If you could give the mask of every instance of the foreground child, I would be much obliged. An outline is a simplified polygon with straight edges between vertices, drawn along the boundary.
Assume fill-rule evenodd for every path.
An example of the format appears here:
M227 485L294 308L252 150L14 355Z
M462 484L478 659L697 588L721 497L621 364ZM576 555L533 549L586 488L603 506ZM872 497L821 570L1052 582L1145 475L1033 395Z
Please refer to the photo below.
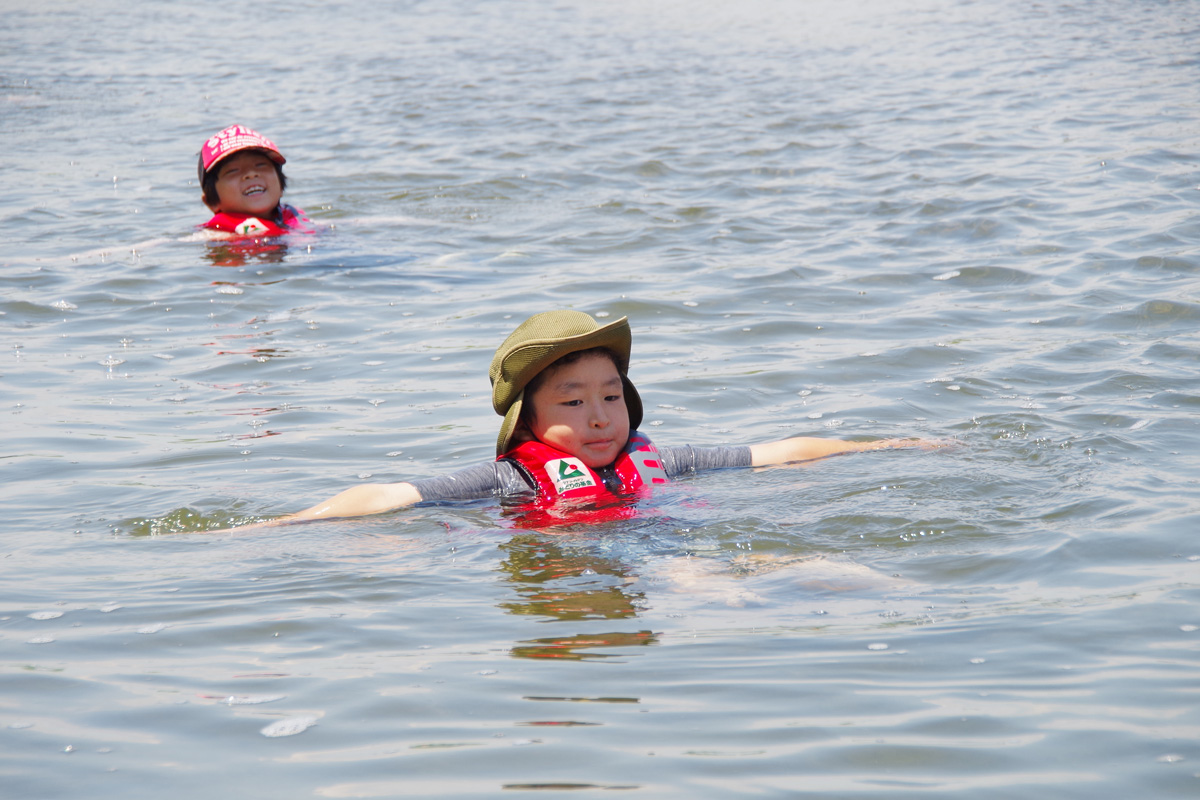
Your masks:
M489 369L494 410L504 417L496 446L497 460L472 466L443 477L388 484L364 484L346 490L332 498L273 523L378 514L425 501L463 500L492 496L524 501L525 524L539 525L614 518L593 509L616 504L622 498L645 493L679 475L714 468L760 466L815 459L840 453L921 445L919 439L858 442L801 437L747 446L696 448L689 446L657 447L636 429L644 416L640 396L628 377L632 333L625 317L601 327L586 313L565 310L538 314L523 322L498 348Z
M300 210L280 202L287 183L282 167L286 160L274 143L257 132L239 125L233 125L219 132L205 142L199 155L198 172L204 203L214 212L214 216L200 227L241 236L260 237L278 236L290 232L313 232L313 225Z

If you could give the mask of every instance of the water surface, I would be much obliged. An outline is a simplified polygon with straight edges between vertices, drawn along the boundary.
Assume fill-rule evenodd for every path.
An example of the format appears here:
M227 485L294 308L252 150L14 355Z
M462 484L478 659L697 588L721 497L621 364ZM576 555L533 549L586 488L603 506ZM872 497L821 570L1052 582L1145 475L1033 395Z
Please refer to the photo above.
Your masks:
M1197 2L998 3L994 0L698 3L300 3L255 5L219 20L208 6L151 1L132 8L104 1L10 8L0 31L0 218L7 232L0 262L3 547L0 568L0 770L6 797L488 797L621 791L640 797L1194 797L1200 784L1198 525L1200 521L1200 259ZM486 368L496 345L525 315L569 307L634 325L633 378L646 404L646 430L662 444L754 442L794 435L944 438L953 447L852 455L803 466L701 475L671 484L630 521L556 534L518 530L493 502L423 507L380 517L218 535L204 531L298 509L356 483L434 475L490 457L498 420L490 410ZM207 244L190 233L205 218L193 169L200 142L234 121L263 130L288 155L289 198L329 230L258 254Z

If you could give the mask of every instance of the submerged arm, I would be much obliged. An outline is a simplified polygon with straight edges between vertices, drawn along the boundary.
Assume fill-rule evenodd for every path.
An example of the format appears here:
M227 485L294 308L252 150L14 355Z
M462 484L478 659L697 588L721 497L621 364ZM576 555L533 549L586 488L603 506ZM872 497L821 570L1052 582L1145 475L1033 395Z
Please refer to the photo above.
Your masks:
M331 518L355 517L381 513L409 506L421 501L421 493L411 484L402 482L389 484L364 484L350 488L329 499L296 513L273 519L208 532L213 533L269 527L293 522Z
M381 513L409 506L421 501L421 495L412 484L405 482L386 484L362 484L343 491L335 496L294 514L280 518L277 522L287 522L318 519L361 516Z
M440 478L382 484L364 484L353 487L299 512L267 521L238 527L242 528L271 526L301 521L364 516L394 511L423 501L466 500L524 491L527 487L518 469L504 463L489 461L464 468Z

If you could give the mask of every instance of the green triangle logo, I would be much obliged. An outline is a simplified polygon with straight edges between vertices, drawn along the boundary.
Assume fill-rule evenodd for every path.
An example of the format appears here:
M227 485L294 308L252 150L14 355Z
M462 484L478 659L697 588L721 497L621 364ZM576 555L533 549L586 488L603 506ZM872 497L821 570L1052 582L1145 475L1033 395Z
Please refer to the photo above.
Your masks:
M559 461L558 470L558 480L561 481L566 479L570 479L584 477L585 473L577 466L564 459Z

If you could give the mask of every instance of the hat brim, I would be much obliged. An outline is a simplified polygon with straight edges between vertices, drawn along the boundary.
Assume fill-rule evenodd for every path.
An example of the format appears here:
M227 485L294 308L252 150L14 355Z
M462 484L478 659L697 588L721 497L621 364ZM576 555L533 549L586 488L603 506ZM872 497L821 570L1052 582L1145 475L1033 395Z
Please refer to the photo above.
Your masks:
M206 165L202 153L198 165L199 181L203 182L208 173L226 159L241 152L252 151L260 151L270 158L274 163L280 166L286 164L286 158L278 151L258 145L254 145L234 149L221 154Z
M623 317L604 326L598 326L591 317L581 312L564 311L539 314L526 320L499 346L489 368L489 378L492 384L492 401L495 412L504 416L513 401L538 374L565 355L598 347L609 349L616 357L618 371L624 375L628 371L632 338L627 318Z

